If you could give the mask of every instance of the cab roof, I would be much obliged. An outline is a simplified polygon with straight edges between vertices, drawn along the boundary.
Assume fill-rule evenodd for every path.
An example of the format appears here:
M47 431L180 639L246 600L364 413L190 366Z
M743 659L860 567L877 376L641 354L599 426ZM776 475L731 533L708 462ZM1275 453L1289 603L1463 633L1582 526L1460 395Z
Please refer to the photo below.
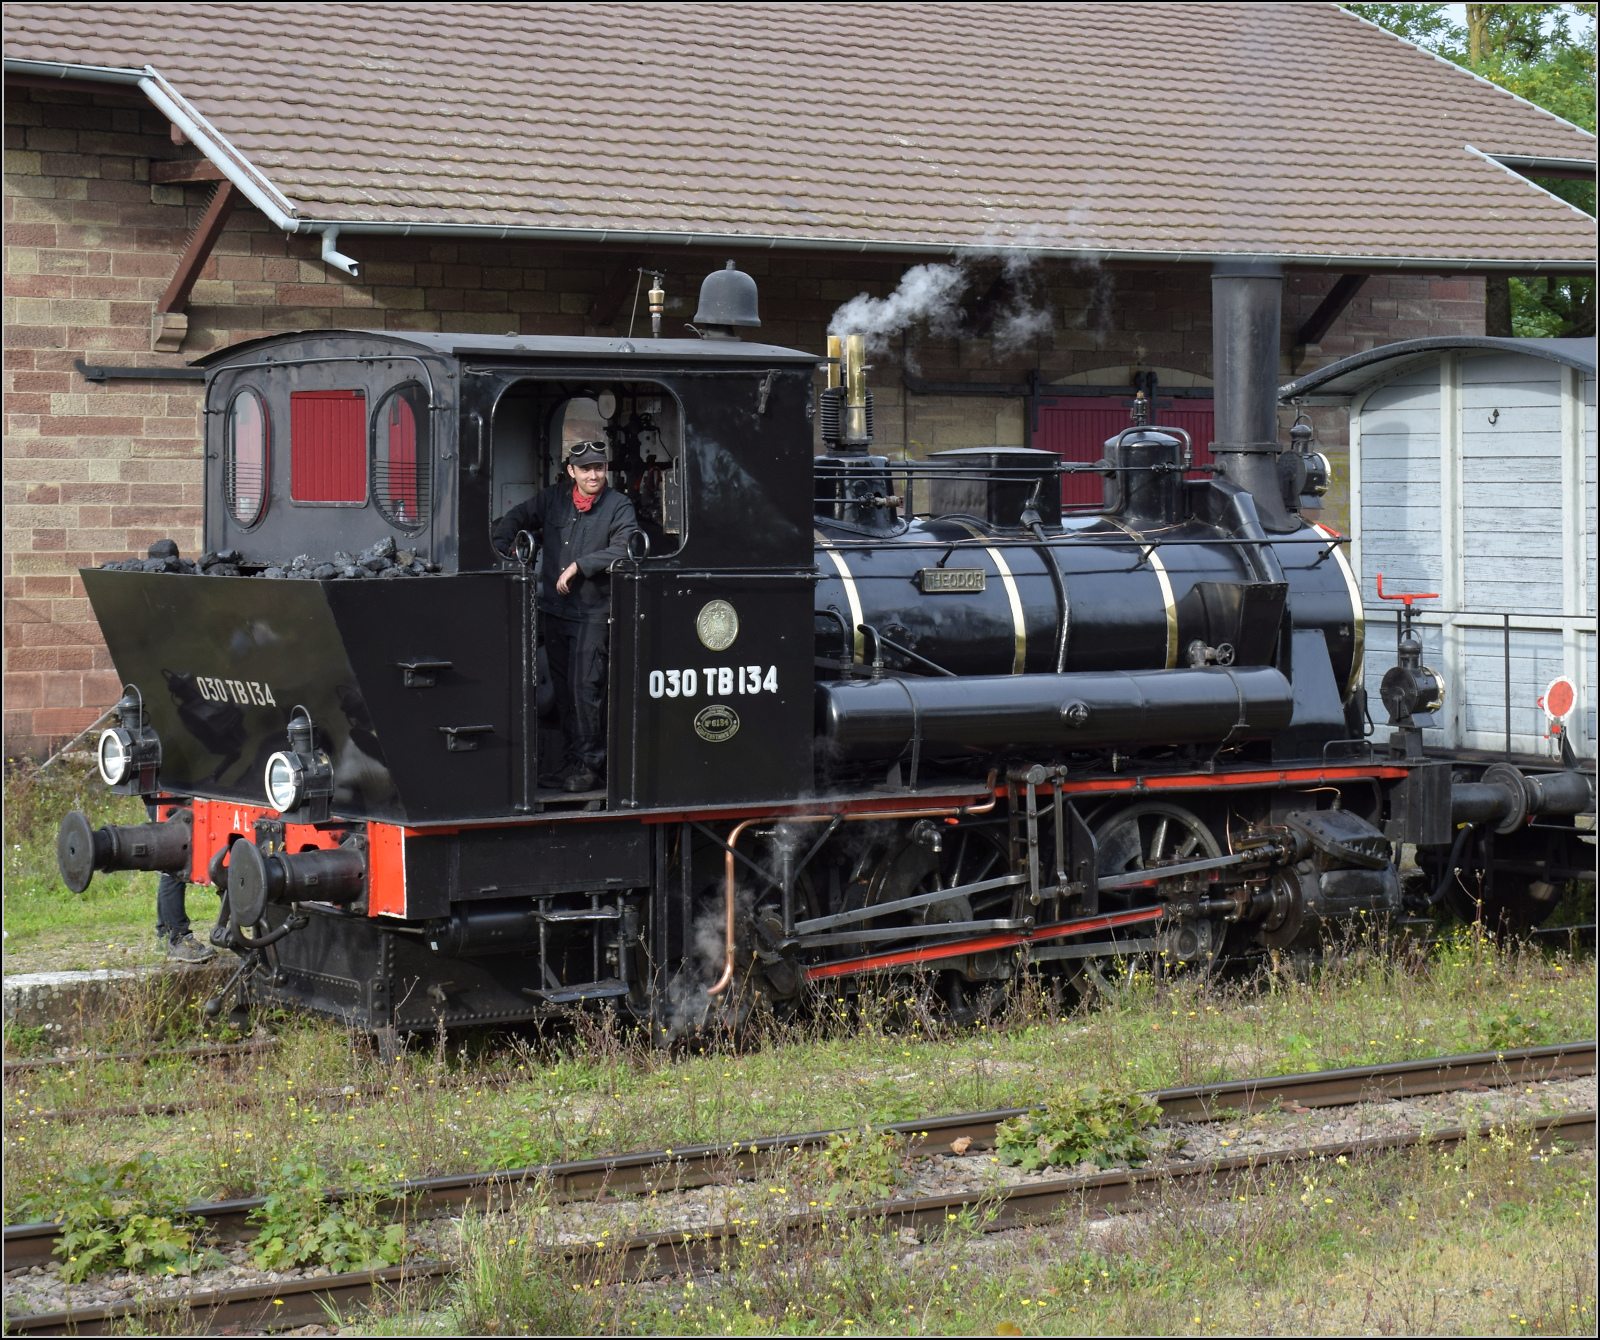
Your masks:
M414 332L350 329L309 329L276 334L239 342L191 361L191 365L212 370L235 361L249 362L247 355L271 348L311 340L356 339L463 360L486 357L501 361L543 361L553 359L612 361L620 357L636 357L643 363L695 361L708 363L813 364L820 360L816 353L740 340L664 339L576 336L490 335L474 333Z

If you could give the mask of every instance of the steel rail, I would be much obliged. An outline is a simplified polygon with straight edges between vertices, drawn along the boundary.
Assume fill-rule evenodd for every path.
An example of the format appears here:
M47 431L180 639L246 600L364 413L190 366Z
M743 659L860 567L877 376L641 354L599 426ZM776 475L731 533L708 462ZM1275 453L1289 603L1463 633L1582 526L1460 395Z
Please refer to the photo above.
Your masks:
M436 1289L446 1280L451 1266L444 1262L421 1262L378 1270L220 1290L211 1290L159 1300L148 1300L5 1318L6 1334L61 1335L103 1335L125 1333L129 1322L139 1320L158 1323L173 1318L170 1334L249 1334L328 1322L327 1307L368 1303L411 1284Z
M1508 1085L1531 1080L1563 1079L1596 1073L1596 1041L1438 1057L1290 1076L1252 1078L1151 1092L1167 1120L1209 1120L1226 1113L1247 1113L1284 1104L1313 1108L1347 1105L1373 1098L1397 1099L1445 1092L1473 1084ZM752 1172L784 1155L825 1147L834 1129L491 1171L410 1180L390 1186L382 1211L415 1219L465 1207L494 1208L532 1184L545 1184L561 1199L693 1188L731 1173ZM911 1139L920 1154L947 1152L962 1137L978 1148L992 1146L997 1125L1030 1109L1008 1109L940 1116L873 1127ZM221 1240L238 1241L254 1236L249 1215L265 1203L262 1197L191 1204L181 1213ZM7 1224L2 1235L7 1270L51 1260L61 1229L57 1223Z
M1515 1122L1485 1122L1478 1126L1444 1128L1201 1161L1188 1165L1123 1170L958 1192L945 1196L883 1202L837 1212L847 1220L885 1219L903 1228L943 1228L954 1214L991 1202L999 1212L982 1228L995 1233L1051 1217L1061 1206L1075 1203L1087 1209L1107 1209L1134 1201L1161 1185L1227 1186L1266 1168L1316 1160L1370 1156L1424 1145L1446 1147L1474 1138L1485 1138ZM630 1278L654 1277L715 1268L737 1243L741 1231L733 1224L705 1230L644 1235L625 1242ZM1597 1114L1593 1109L1533 1119L1525 1126L1540 1137L1576 1144L1594 1142ZM767 1224L756 1230L767 1240L826 1223L828 1214L819 1212L793 1216L776 1227ZM572 1252L575 1257L593 1256L592 1250Z
M32 1112L25 1110L7 1110L3 1119L6 1125L34 1122L68 1123L108 1119L119 1119L154 1116L175 1116L192 1112L230 1108L241 1110L258 1107L281 1096L302 1105L321 1104L382 1093L390 1087L386 1081L370 1081L361 1085L286 1092L282 1094L251 1092L215 1095L194 1099L91 1108L43 1110Z
M1515 1122L1486 1122L1474 1127L1456 1127L1321 1144L1170 1166L1120 1170L963 1191L943 1196L882 1201L857 1207L793 1215L757 1229L763 1239L782 1239L840 1218L854 1222L880 1220L904 1230L942 1229L959 1212L992 1205L996 1212L981 1224L983 1232L999 1232L1046 1220L1066 1205L1103 1212L1132 1203L1163 1188L1229 1189L1270 1169L1319 1160L1368 1158L1419 1147L1448 1148L1468 1140L1488 1138ZM7 1333L41 1335L103 1335L124 1329L131 1320L159 1319L186 1312L189 1325L203 1333L235 1333L247 1328L276 1330L326 1320L328 1308L351 1303L366 1303L411 1284L433 1292L446 1283L454 1265L430 1260L374 1271L200 1293L180 1297L6 1318ZM741 1229L725 1223L709 1229L636 1235L605 1251L621 1257L623 1279L635 1280L717 1270L739 1246ZM1557 1143L1593 1143L1598 1115L1592 1110L1536 1118L1525 1124L1546 1152ZM574 1248L563 1253L570 1262L600 1259L594 1249Z
M79 1056L17 1059L4 1061L4 1075L8 1078L16 1073L45 1069L74 1067L119 1062L144 1064L169 1058L200 1059L260 1053L276 1047L279 1040L272 1038L232 1044L208 1045L115 1053L90 1053Z

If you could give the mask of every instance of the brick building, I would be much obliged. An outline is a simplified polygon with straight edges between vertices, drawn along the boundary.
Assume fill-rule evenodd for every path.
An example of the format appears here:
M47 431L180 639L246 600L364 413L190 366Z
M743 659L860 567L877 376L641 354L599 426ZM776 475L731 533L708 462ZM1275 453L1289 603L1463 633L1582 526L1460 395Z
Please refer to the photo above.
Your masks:
M837 309L858 295L889 296L916 265L948 265L943 301L889 330L876 363L880 447L893 454L999 442L1082 448L1121 407L1136 375L1155 373L1159 406L1204 417L1211 359L1209 271L1218 258L1248 256L1284 267L1284 380L1346 354L1413 335L1483 333L1485 275L1592 270L1592 222L1521 176L1593 172L1593 137L1330 6L465 6L459 8L12 4L6 11L5 729L8 749L36 750L82 728L116 697L117 685L74 571L172 536L187 553L199 543L199 383L183 376L188 358L263 333L316 326L595 335L628 330L642 266L665 274L668 334L683 333L703 274L731 257L759 280L763 341L819 350ZM1183 48L1155 82L1126 67L1128 51ZM1324 411L1320 437L1338 464L1343 419ZM1338 78L1303 79L1307 51Z

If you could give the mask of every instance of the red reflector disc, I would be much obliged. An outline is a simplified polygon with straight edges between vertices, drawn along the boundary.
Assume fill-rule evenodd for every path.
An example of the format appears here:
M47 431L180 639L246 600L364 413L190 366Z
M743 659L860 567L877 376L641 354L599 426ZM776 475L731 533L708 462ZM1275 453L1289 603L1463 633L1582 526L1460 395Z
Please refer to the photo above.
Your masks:
M1550 716L1559 719L1564 719L1571 713L1576 703L1576 690L1571 680L1565 677L1558 677L1548 686L1544 699L1545 709Z

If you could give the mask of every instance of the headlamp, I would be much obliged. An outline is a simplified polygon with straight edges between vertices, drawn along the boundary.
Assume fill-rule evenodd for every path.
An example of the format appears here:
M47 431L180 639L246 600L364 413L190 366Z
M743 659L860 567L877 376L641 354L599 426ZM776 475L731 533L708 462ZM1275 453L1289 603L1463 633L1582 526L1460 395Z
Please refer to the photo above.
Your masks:
M161 761L160 739L146 721L141 695L135 686L130 685L115 709L119 724L102 732L97 751L98 768L103 780L117 794L153 794L158 790L157 775Z
M317 746L315 727L305 707L296 706L287 727L289 749L271 754L264 772L264 789L269 803L288 823L323 823L329 816L333 787L333 769L327 754Z
M280 751L270 756L265 773L265 789L271 807L281 813L298 809L305 795L305 781L306 771L304 763L298 754Z
M131 732L119 727L104 731L99 741L98 756L99 771L104 781L111 786L120 785L126 780L131 769L133 742Z

